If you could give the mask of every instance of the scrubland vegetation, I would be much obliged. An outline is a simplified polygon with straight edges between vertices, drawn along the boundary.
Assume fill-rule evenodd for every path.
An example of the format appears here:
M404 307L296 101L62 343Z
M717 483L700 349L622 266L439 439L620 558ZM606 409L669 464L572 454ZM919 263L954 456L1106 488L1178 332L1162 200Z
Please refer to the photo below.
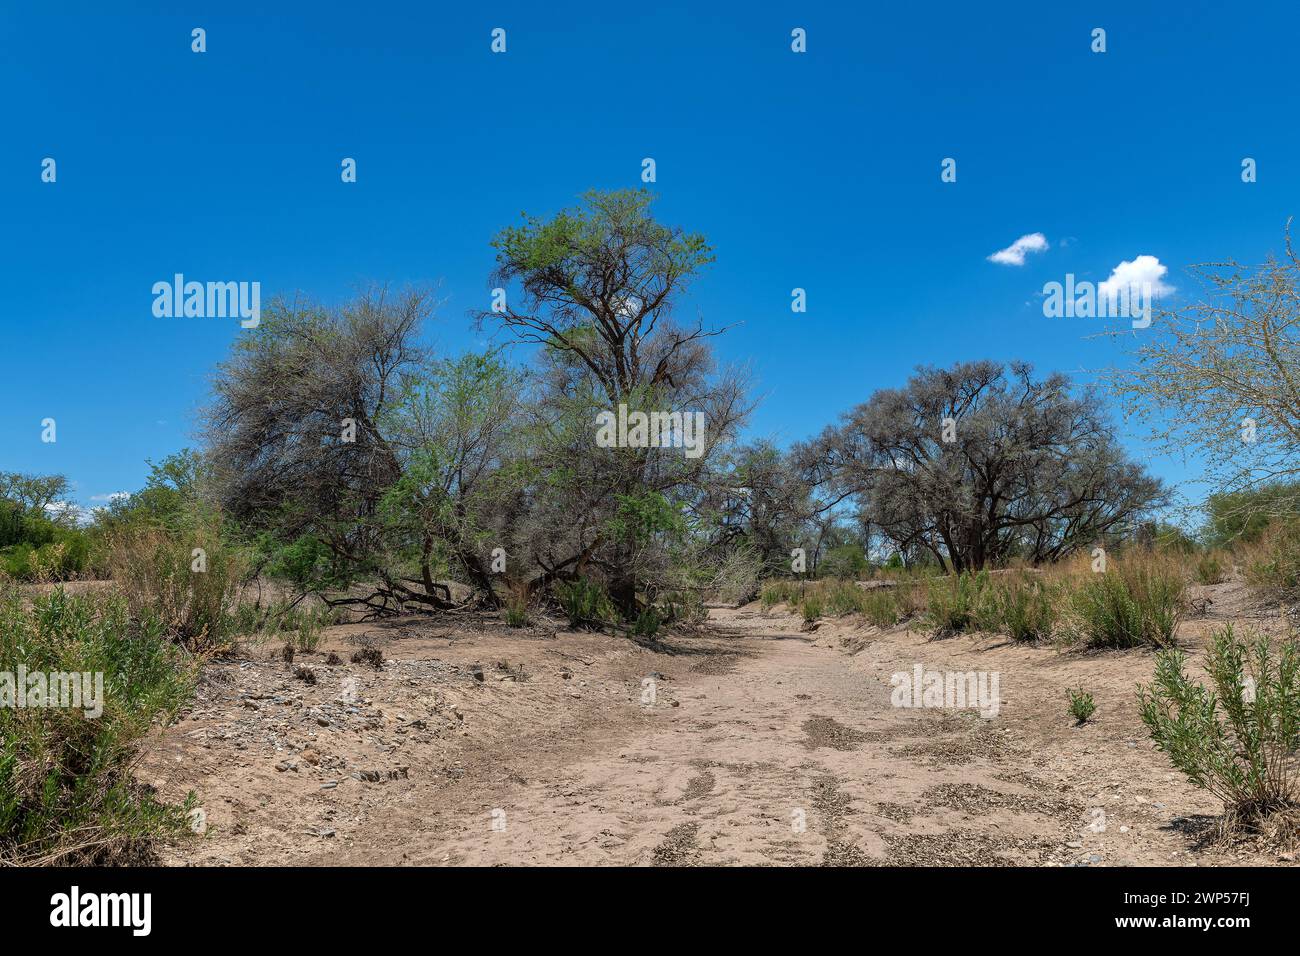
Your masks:
M880 390L819 435L788 450L739 437L751 407L743 373L718 366L708 340L719 331L673 322L673 305L714 255L702 236L655 222L645 192L589 193L582 207L500 232L494 280L515 290L509 307L478 319L533 349L527 363L512 364L501 349L443 357L423 345L434 302L426 292L373 290L338 308L279 299L217 368L201 447L155 463L144 488L89 517L78 514L62 476L0 475L0 666L104 672L110 705L98 721L55 710L0 710L0 860L98 861L141 857L154 837L185 832L188 806L161 806L130 777L144 735L183 708L203 660L266 639L313 651L324 627L337 620L479 608L520 629L544 615L653 646L665 629L701 623L707 601L787 606L809 623L853 614L877 628L922 627L938 638L979 631L1044 645L1158 652L1141 711L1154 739L1191 781L1224 798L1230 817L1263 831L1275 810L1290 814L1297 802L1293 766L1300 716L1295 645L1221 633L1207 662L1212 690L1190 680L1176 637L1190 588L1241 578L1265 601L1300 601L1300 483L1237 484L1206 502L1199 527L1160 524L1172 493L1122 450L1101 393L1018 363L976 362L918 370L903 387ZM601 447L592 438L597 413L619 408L703 413L707 428L697 457L670 446ZM109 582L103 590L74 596L57 585L85 578ZM1096 706L1080 687L1070 711L1082 724Z

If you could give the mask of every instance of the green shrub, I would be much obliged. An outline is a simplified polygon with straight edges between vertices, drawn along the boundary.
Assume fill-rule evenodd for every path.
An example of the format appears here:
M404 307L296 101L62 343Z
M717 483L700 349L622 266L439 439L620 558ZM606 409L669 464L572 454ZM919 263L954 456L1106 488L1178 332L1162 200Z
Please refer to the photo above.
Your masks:
M617 616L616 611L604 586L600 583L584 577L580 577L574 580L558 582L555 587L555 594L572 627L601 627L615 620Z
M1282 812L1294 837L1294 818L1300 798L1296 785L1294 759L1300 743L1300 647L1292 637L1275 650L1267 636L1261 634L1248 641L1237 638L1230 624L1214 634L1204 664L1211 686L1192 682L1185 673L1186 656L1176 649L1159 652L1151 685L1139 688L1141 716L1157 746L1192 783L1224 801L1227 825L1267 831L1271 815Z
M1141 646L1166 647L1173 643L1186 586L1181 571L1175 562L1151 556L1135 555L1124 558L1124 562L1113 562L1106 572L1082 575L1070 600L1073 633L1092 647L1124 648Z
M656 637L662 622L660 614L655 607L649 606L639 613L634 623L633 630L636 637L652 640Z
M126 597L133 614L156 613L169 635L193 648L224 649L231 636L228 627L244 565L238 553L223 541L215 525L178 532L145 527L122 531L112 542L108 558L113 580Z
M994 625L989 629L1005 634L1016 641L1045 640L1051 633L1057 619L1056 601L1057 596L1053 588L1033 575L1015 574L1006 576L990 589L987 604L991 606Z
M979 618L986 618L984 592L988 585L988 572L981 571L976 574L965 572L930 582L927 595L927 620L935 630L935 636L941 637L972 630L978 626Z
M1201 585L1211 585L1221 583L1226 579L1225 563L1220 555L1216 552L1205 552L1198 557L1195 565L1196 579Z
M85 575L90 570L90 540L84 531L54 525L43 521L40 532L31 534L29 539L0 549L0 571L17 580L27 582L68 581ZM31 532L30 521L26 531Z
M878 588L863 592L862 607L862 614L872 624L883 629L892 627L898 623L904 616L896 588Z
M20 663L29 672L102 674L102 714L93 718L82 708L0 706L0 864L44 862L105 864L148 860L153 840L186 834L193 795L181 806L165 806L134 782L131 770L142 741L155 723L166 724L191 699L198 671L193 659L169 639L157 614L133 618L121 596L72 597L59 588L28 603L12 588L0 594L0 671L16 674Z
M517 593L511 595L507 600L505 606L505 619L508 626L512 628L523 628L529 624L528 605L526 596Z
M761 601L764 608L769 609L780 603L797 603L801 598L801 593L804 586L803 582L787 579L770 580L763 585L761 592Z
M1080 725L1087 722L1095 712L1096 706L1092 695L1084 690L1081 685L1076 689L1068 689L1067 693L1070 705L1069 712Z
M1255 545L1244 550L1244 577L1249 586L1273 599L1290 602L1300 601L1300 521L1277 521L1267 527Z
M814 622L822 616L824 612L824 607L822 599L820 595L814 593L805 597L801 605L801 610L804 621L810 624Z
M861 612L865 605L865 591L852 581L840 580L817 581L815 586L827 612L830 616L842 616Z

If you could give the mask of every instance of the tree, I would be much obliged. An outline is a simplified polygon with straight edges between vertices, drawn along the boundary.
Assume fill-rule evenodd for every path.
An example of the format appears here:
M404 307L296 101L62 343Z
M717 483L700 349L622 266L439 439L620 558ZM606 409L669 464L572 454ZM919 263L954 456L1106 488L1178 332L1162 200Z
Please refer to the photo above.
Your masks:
M614 603L629 618L638 610L638 581L664 566L663 553L686 532L681 522L711 475L711 466L748 414L743 379L735 372L717 372L707 340L719 332L675 324L672 316L681 294L714 256L702 235L659 224L648 212L653 197L645 191L587 192L582 208L564 211L547 220L526 216L523 225L505 229L494 239L498 263L493 281L518 288L519 297L500 312L481 312L480 321L497 321L521 342L540 345L535 460L547 493L535 499L529 544L547 581L599 569L606 576ZM598 414L619 415L626 412L701 416L706 428L696 449L641 443L603 448L598 442Z
M1269 257L1262 265L1244 266L1234 261L1197 265L1191 271L1204 282L1200 300L1176 310L1157 309L1152 327L1140 334L1132 366L1110 371L1107 383L1124 402L1126 415L1146 425L1158 452L1200 456L1206 474L1228 495L1269 485L1278 490L1300 478L1300 261L1292 250L1288 228L1285 258ZM1268 507L1276 517L1296 513L1300 500L1294 494L1273 494L1222 499L1220 506ZM1243 522L1259 512L1242 513Z
M310 303L277 299L265 310L259 328L237 341L230 359L218 366L213 385L213 401L205 413L208 443L225 511L251 531L266 531L283 544L317 541L331 556L330 585L357 579L376 582L372 593L337 600L359 603L374 612L390 612L409 602L442 608L454 606L450 588L435 572L433 549L418 547L413 567L391 558L405 555L404 542L393 542L394 526L380 512L382 502L402 476L409 451L394 443L401 430L399 408L418 389L430 355L417 341L422 322L433 313L432 297L418 289L397 296L376 288L335 310Z
M37 475L14 472L0 472L0 498L15 502L28 514L41 517L58 522L75 523L75 510L70 508L67 497L70 491L70 483L64 475Z
M843 416L842 424L828 429L816 440L794 451L811 485L829 497L825 508L852 496L861 516L902 554L927 553L956 571L981 568L1019 556L1035 562L1056 560L1082 547L1131 531L1141 517L1167 499L1161 483L1125 457L1092 389L1072 398L1067 378L1058 374L1037 380L1026 363L963 362L949 369L920 368L903 388L883 390Z

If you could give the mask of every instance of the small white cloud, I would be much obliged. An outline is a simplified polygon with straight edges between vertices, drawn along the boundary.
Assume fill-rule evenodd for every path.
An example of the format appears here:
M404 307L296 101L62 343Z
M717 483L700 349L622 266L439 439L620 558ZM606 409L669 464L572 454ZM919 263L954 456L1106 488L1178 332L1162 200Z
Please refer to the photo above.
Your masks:
M1162 278L1168 273L1168 267L1161 263L1157 257L1149 255L1139 255L1134 260L1122 262L1113 269L1109 278L1097 285L1098 299L1111 299L1136 293L1144 297L1159 297L1173 293L1175 288L1164 283Z
M128 499L130 496L130 492L121 491L116 493L103 494L91 496L90 500L94 502L106 502L110 503L115 501Z
M1037 232L1019 238L1008 247L994 253L987 257L989 261L1006 265L1023 266L1028 253L1045 251L1049 245L1044 234Z

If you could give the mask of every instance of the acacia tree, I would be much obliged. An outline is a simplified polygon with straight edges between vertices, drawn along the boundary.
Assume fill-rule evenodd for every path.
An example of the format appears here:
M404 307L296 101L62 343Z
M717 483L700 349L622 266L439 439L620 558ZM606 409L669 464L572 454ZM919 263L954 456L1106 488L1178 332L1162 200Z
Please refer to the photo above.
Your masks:
M1300 260L1292 250L1288 229L1285 255L1251 267L1233 261L1196 265L1190 271L1203 282L1201 299L1176 310L1158 309L1152 327L1142 332L1130 366L1110 371L1107 383L1123 401L1126 415L1147 426L1157 451L1198 456L1205 472L1229 497L1223 502L1238 508L1243 525L1253 517L1293 516L1300 503L1300 385ZM1268 487L1268 494L1245 493Z
M927 552L956 571L981 568L1019 555L1035 562L1059 559L1078 548L1130 530L1143 515L1166 501L1162 484L1123 456L1092 389L1072 397L1067 379L1059 374L1036 380L1027 363L963 362L949 369L920 368L903 388L879 391L812 442L797 447L794 452L810 484L825 496L824 508L852 497L857 502L860 518L891 542L900 553Z
M587 192L582 206L545 219L526 217L522 225L502 230L492 243L498 252L494 281L517 291L503 311L480 313L480 320L498 322L521 342L540 346L534 457L544 492L535 495L526 538L546 580L602 570L616 606L627 616L636 612L638 582L668 570L664 554L685 535L684 514L712 475L711 467L748 414L743 379L734 372L717 370L707 340L719 331L676 324L672 313L683 291L714 256L702 235L657 223L648 211L653 197L645 191ZM621 405L633 412L702 413L706 428L698 455L686 455L683 448L597 446L596 413L617 411Z

